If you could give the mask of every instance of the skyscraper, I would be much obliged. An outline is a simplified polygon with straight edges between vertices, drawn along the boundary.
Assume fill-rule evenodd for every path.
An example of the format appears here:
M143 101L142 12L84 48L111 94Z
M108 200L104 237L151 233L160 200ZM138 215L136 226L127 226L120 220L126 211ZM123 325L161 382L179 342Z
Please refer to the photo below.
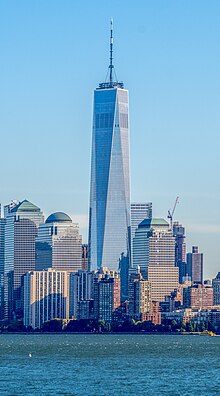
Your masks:
M27 272L35 269L35 240L37 233L37 228L43 221L43 215L41 211L37 206L26 200L25 200L15 205L7 206L5 212L6 216L5 231L5 246L4 273L4 315L5 319L11 319L15 316L21 318L23 313L22 279L22 276Z
M51 268L61 271L75 272L82 268L82 238L79 232L79 227L77 223L73 223L70 217L66 214L62 212L57 212L52 214L46 219L45 223L40 225L38 229L38 234L36 240L36 270L43 270Z
M139 224L145 219L152 219L152 203L150 202L144 202L140 203L136 202L137 203L131 203L131 238L132 242L135 235L135 232L138 227Z
M192 253L187 253L187 272L189 276L190 276L193 283L202 283L203 281L203 253L199 253L198 247L197 246L193 246L192 249Z
M101 83L94 93L94 107L92 141L91 175L90 194L89 223L89 269L93 270L107 265L110 269L117 269L119 259L122 253L130 255L130 176L129 153L129 125L128 92L124 87L123 82L118 82L114 72L113 60L112 56L113 52L112 21L111 22L110 53L109 78L107 82Z
M172 234L172 232L169 228L169 225L166 220L159 218L155 218L153 219L146 219L141 222L136 230L135 235L133 242L133 264L134 268L140 265L141 272L144 278L148 280L148 269L150 265L171 266L175 266L175 239Z

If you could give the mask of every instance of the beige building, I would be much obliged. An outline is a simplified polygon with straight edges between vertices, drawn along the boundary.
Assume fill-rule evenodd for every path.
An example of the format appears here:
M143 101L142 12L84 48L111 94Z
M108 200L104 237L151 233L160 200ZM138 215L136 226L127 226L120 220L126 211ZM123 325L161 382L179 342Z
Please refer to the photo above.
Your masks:
M128 291L129 297L129 312L130 316L137 320L141 319L144 314L150 313L151 309L151 300L152 302L151 293L151 283L143 278L140 271L140 267L137 267L136 272L131 273L129 279Z
M178 267L173 267L169 265L150 265L148 269L148 280L150 281L152 289L152 301L156 301L161 302L165 301L166 296L170 296L170 295L174 290L178 288L179 284L179 271Z
M49 269L45 271L33 271L29 272L24 275L24 324L26 327L30 326L33 328L40 328L43 323L56 318L59 319L69 319L69 282L68 273L65 271L60 271L52 269Z

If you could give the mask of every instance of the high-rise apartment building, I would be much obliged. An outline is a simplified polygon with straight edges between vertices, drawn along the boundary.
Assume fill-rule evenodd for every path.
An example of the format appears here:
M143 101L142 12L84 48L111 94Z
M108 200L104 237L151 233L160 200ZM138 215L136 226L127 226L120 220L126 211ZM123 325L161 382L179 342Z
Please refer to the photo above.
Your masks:
M49 269L46 271L33 271L29 272L24 275L24 324L26 327L30 326L33 328L40 328L44 322L54 319L69 319L69 284L68 273L65 271L58 271L53 269Z
M93 286L98 287L98 316L99 320L103 320L107 322L112 322L112 315L115 310L120 306L120 279L118 274L114 272L114 276L106 274Z
M137 229L135 235L133 242L133 263L134 267L140 266L141 272L145 279L148 279L148 269L150 265L171 266L171 267L175 265L175 239L172 234L172 232L169 228L168 222L163 219L159 218L157 219L146 219L139 224Z
M101 83L94 93L94 107L92 141L91 175L90 194L89 223L89 270L99 269L103 266L107 266L111 269L117 270L119 259L122 253L130 255L130 175L129 152L129 119L128 92L124 87L123 83L119 83L114 76L114 67L112 61L113 38L112 37L112 21L111 24L110 53L109 78L108 82Z
M130 317L136 320L142 320L142 316L151 312L152 299L151 290L151 285L149 281L143 279L140 270L139 266L135 272L132 271L129 277L128 287L129 309L129 313Z
M38 234L36 240L36 270L44 270L49 268L53 268L62 271L75 272L82 268L82 238L79 232L79 228L78 224L72 222L71 218L66 214L62 212L58 212L50 215L45 222L46 223L40 225L38 229Z
M35 240L37 233L37 228L43 221L43 215L41 211L37 206L26 200L24 200L16 205L12 205L6 212L5 233L5 246L4 275L4 318L10 320L15 317L22 318L23 314L23 309L22 276L28 271L35 270Z
M220 272L217 273L219 274L217 274L215 279L212 280L213 292L213 304L216 305L220 305Z
M192 249L192 253L187 253L187 272L189 276L190 276L193 283L202 283L203 281L203 253L199 253L198 247L197 246L193 246Z
M81 301L87 301L94 300L94 281L95 273L93 272L88 272L84 270L78 270L80 271L74 273L70 273L69 278L70 280L69 299L70 318L78 318L79 316L79 305ZM81 306L82 308L82 303Z
M207 309L213 306L213 289L211 286L207 285L199 284L195 284L194 286L190 287L190 305L192 308L201 309Z

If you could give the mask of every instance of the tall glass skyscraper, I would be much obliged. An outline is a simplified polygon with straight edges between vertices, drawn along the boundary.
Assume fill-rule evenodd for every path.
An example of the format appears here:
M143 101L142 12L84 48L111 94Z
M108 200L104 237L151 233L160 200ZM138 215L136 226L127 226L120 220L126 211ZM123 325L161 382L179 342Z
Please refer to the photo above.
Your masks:
M114 71L114 67L112 61L113 40L112 35L112 20L111 22L110 53L109 77L108 81L100 84L94 93L94 104L91 169L90 202L89 225L89 266L90 270L98 269L103 266L107 266L111 269L117 269L119 260L121 253L129 254L130 248L130 175L129 152L129 122L128 91L124 89L123 83L117 81Z

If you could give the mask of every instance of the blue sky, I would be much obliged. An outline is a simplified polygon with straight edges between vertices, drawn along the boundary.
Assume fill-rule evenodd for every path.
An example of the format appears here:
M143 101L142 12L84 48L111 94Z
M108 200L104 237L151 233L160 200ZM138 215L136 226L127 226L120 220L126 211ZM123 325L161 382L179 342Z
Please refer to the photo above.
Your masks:
M105 79L108 65L109 25L110 16L114 18L114 62L119 80L123 80L130 93L131 161L132 201L152 201L154 216L166 217L168 209L173 206L176 196L181 196L174 217L186 226L188 252L194 244L204 252L205 277L213 277L220 269L219 249L220 237L220 182L219 178L220 160L220 77L220 26L219 21L220 1L187 0L181 1L105 1L37 0L1 0L0 5L0 167L0 202L5 205L12 199L28 199L42 208L46 215L59 210L65 211L79 222L86 242L87 215L89 192L91 129L93 91L99 82Z

